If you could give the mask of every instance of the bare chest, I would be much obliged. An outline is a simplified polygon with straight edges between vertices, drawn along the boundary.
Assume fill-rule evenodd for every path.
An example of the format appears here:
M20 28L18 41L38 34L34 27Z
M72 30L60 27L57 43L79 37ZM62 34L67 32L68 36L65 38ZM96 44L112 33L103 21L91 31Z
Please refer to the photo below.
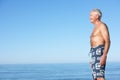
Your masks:
M93 29L91 36L91 38L96 36L100 36L101 34L99 28L94 28L96 29Z

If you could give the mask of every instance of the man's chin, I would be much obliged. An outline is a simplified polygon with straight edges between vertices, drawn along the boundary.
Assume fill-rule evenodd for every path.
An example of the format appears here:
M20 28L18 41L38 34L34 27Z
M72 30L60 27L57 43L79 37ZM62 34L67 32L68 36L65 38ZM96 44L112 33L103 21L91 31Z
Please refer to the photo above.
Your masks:
M93 23L93 21L89 21L92 23Z
M90 20L91 23L93 23L93 20Z

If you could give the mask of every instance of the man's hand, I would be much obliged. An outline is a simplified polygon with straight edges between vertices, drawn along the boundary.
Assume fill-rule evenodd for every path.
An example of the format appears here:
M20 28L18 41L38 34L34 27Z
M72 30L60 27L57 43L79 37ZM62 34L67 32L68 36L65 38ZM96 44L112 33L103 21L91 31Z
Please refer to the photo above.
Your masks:
M107 56L103 55L102 54L100 61L100 65L103 66L106 62Z

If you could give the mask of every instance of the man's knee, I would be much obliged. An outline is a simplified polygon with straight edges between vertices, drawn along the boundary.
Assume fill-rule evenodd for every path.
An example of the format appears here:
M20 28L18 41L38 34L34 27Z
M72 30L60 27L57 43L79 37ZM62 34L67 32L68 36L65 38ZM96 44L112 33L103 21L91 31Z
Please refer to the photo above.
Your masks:
M97 78L97 80L106 80L103 78Z

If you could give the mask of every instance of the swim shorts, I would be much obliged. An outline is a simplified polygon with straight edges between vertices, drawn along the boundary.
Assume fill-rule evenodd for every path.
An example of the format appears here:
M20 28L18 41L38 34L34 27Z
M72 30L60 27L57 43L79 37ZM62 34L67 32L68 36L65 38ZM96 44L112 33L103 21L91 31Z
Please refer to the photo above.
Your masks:
M90 51L91 59L91 63L92 75L94 80L97 78L104 78L105 76L105 65L101 66L100 63L100 59L103 54L104 49L104 45L100 45L98 46L93 48L92 47Z

